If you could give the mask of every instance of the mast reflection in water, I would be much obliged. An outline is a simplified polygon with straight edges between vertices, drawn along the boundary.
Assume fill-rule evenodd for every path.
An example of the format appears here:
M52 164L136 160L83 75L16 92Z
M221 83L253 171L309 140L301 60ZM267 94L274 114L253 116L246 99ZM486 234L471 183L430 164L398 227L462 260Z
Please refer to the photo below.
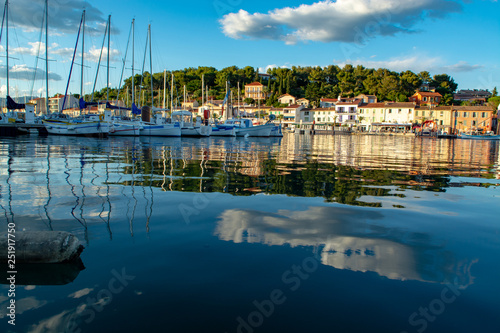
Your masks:
M498 189L500 171L499 142L424 139L409 137L356 136L315 136L287 134L282 138L113 138L105 139L26 136L0 139L0 213L2 233L12 221L18 230L61 230L71 232L86 244L82 257L86 268L62 272L61 278L50 282L51 274L41 276L36 269L25 273L28 278L17 289L20 331L105 331L241 332L250 329L255 332L417 332L422 327L409 320L413 313L438 298L447 285L459 289L461 295L433 320L427 322L426 332L496 332L498 327L499 272L497 262L500 255ZM266 299L273 290L281 290L287 302L275 306L273 315L265 316L259 325L241 327ZM318 257L318 268L301 281L300 288L292 291L281 277L311 256ZM149 316L137 321L138 309ZM0 306L7 306L8 298L0 296ZM10 329L4 320L0 325L2 332Z

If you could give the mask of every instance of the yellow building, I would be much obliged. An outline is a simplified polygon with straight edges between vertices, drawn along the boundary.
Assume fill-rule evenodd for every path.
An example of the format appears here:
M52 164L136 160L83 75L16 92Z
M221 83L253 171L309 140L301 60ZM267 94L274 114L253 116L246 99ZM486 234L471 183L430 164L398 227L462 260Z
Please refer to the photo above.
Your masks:
M269 93L265 92L264 85L258 82L254 82L249 84L245 85L245 98L251 98L255 100L263 100L267 99Z

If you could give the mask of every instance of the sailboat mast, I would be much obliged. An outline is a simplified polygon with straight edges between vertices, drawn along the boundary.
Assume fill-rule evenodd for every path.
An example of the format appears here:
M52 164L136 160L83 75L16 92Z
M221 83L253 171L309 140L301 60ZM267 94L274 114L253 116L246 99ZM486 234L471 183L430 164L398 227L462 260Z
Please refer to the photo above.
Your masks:
M83 11L83 17L82 36L82 40L81 59L81 79L80 94L80 98L83 98L83 94L84 78L84 51L85 45L84 47L85 29L85 15L86 11L84 9Z
M172 71L171 87L171 115L174 109L173 108L173 98L174 82L174 75Z
M150 65L150 77L151 95L152 100L151 102L152 107L154 106L153 81L153 71L152 58L151 35L151 24L148 25L149 44Z
M204 74L202 74L202 90L201 94L202 98L202 108L204 105Z
M165 109L166 90L166 68L164 71L164 83L163 87L164 85L163 92L163 101L162 108Z
M45 44L45 51L46 71L46 114L49 114L49 75L48 54L48 4L48 0L45 0L45 9L46 13L45 24L46 35Z
M111 15L109 15L108 18L108 36L107 55L107 93L106 102L110 101L109 100L109 69L110 51L110 33Z
M9 96L9 49L9 39L8 41L9 35L8 29L9 25L8 18L9 17L8 12L8 0L7 0L5 4L6 22L6 71L7 91L7 96Z
M132 77L131 75L132 83L132 104L136 103L135 102L135 85L134 80L135 82L134 73L134 53L135 47L134 49L135 39L135 19L133 19L132 22Z

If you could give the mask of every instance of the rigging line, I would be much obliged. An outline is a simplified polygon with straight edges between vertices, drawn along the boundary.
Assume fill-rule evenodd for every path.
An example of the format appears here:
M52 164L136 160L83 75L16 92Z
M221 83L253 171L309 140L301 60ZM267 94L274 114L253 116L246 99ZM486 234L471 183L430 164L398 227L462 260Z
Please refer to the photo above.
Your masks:
M142 67L141 78L140 84L139 89L140 87L139 94L139 99L142 91L142 87L144 76L144 70L146 58L148 42L149 38L149 32L148 32L145 45L145 49L144 54Z
M18 46L21 47L19 41L16 27L13 23L13 21L11 24L13 27L14 32ZM21 61L24 63L25 63L24 58L22 53L20 53L21 57ZM11 12L10 7L7 14L7 15Z
M45 17L45 7L44 10L42 18L42 26L41 26L39 39L37 53L36 52L34 71L33 78L30 91L30 96L33 96L34 84L35 84L39 58L42 40L43 34L43 28Z
M3 15L1 28L0 33L0 44L1 42L1 41L3 34L4 21L5 21L6 12L5 8L7 7L7 1L6 1L4 6L4 10Z
M127 42L126 47L124 58L122 60L123 64L121 73L120 77L118 95L117 93L117 98L118 100L121 90L123 77L125 68L128 51L130 40L132 32L132 25L131 25Z
M71 78L72 71L76 54L79 38L84 16L84 14L82 14L82 16L79 27L78 32L77 38L76 40L76 44L74 49L72 61L69 74L68 81L66 88L64 97L63 102L61 108L61 113L64 109L64 108L67 97L68 90Z
M103 51L104 45L105 43L108 30L109 18L106 24L104 36L101 48L99 59L96 72L96 76L94 81L94 85L92 91L92 95L91 102L95 101L94 100L94 97L95 89L97 81L100 65ZM108 52L109 54L109 49Z

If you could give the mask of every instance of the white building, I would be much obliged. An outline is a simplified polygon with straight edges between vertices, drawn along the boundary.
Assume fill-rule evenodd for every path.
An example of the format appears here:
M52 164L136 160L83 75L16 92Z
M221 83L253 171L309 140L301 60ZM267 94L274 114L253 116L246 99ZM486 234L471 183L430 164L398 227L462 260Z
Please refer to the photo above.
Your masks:
M347 125L351 127L357 124L358 118L358 108L362 103L362 99L357 99L347 102L340 102L336 103L335 108L336 123L340 123L342 125Z
M371 130L377 127L387 127L391 126L395 127L400 126L406 126L410 125L414 122L415 112L415 103L411 102L387 102L383 103L373 103L361 104L359 108L359 124L366 130Z

